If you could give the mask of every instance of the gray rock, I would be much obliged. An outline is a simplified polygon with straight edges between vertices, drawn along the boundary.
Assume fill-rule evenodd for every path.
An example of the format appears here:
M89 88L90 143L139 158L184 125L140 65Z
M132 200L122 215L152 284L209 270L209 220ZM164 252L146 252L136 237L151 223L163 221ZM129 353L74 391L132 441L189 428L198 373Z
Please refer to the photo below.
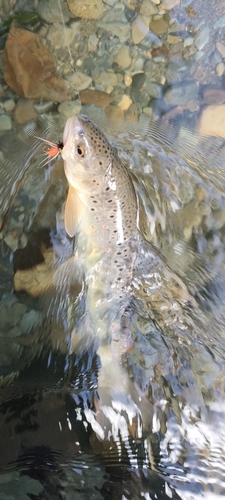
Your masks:
M132 90L135 89L140 90L143 86L146 80L146 75L143 73L136 73L132 78Z
M0 116L0 131L2 131L11 130L12 126L12 123L10 117L7 115L3 114L1 115Z
M98 27L106 31L111 33L115 36L118 37L121 42L125 42L129 39L130 31L130 27L129 23L125 22L118 21L114 22L105 22L104 20L100 20L99 22L98 20Z
M77 114L81 112L82 106L79 100L72 101L68 101L66 100L59 105L58 109L59 113L67 118L73 115L73 114Z
M195 41L195 46L196 46L198 50L202 50L204 46L208 43L209 37L209 27L205 27L199 34L196 38Z
M167 90L164 97L166 103L172 106L181 105L182 105L193 99L196 99L198 92L198 83L194 81L187 81L177 85L175 85L168 89Z
M32 309L24 314L23 317L20 322L19 326L23 333L30 333L30 331L34 329L40 325L43 319L43 316L41 312L37 311Z
M215 23L214 25L214 29L220 28L224 28L225 24L225 14L219 18Z
M48 23L59 23L63 21L67 23L71 17L71 14L69 10L65 1L66 0L60 0L60 4L61 8L59 8L59 1L57 0L40 0L37 7L37 12L41 19Z
M145 91L148 95L149 97L156 98L161 98L162 96L162 94L163 86L157 83L149 81L147 81L145 87Z

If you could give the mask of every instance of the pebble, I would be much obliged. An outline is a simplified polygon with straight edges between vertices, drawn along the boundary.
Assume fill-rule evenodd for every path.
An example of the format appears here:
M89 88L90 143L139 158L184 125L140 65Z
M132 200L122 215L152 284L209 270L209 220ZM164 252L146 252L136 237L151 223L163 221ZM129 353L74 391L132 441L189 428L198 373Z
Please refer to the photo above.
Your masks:
M105 22L101 20L97 23L97 27L104 29L108 34L109 32L113 35L118 38L121 42L125 42L128 41L130 34L130 27L129 23L122 22L116 21L118 22Z
M96 79L96 83L99 83L104 89L105 90L109 87L114 87L116 86L118 82L117 75L113 72L102 72L98 78Z
M170 44L176 44L181 41L181 38L179 36L173 35L168 35L167 38L167 42Z
M149 31L149 20L148 16L138 15L135 19L132 24L131 31L132 40L134 44L138 44L145 38Z
M59 105L58 108L59 113L67 118L71 116L72 115L80 113L82 107L81 103L77 100L73 101L74 100L66 100Z
M193 43L193 38L191 37L187 37L184 41L183 43L184 47L188 47L192 45Z
M124 82L127 87L129 87L132 83L133 80L131 76L126 74L124 76Z
M159 5L160 4L160 0L151 0L152 3L156 5Z
M111 97L105 92L98 91L98 90L97 90L88 89L84 90L79 93L79 97L82 104L93 104L99 107L105 108L109 105L111 101Z
M216 68L216 72L219 77L222 76L223 72L224 73L225 66L224 63L220 62L222 63L217 64Z
M208 43L209 37L209 27L205 27L199 34L196 38L195 41L195 46L196 46L198 50L202 50L207 43Z
M180 4L180 0L163 0L160 5L159 9L161 10L165 10L168 11L172 9L176 6Z
M63 16L64 23L68 22L71 16L66 3L65 0L60 0L60 6L61 8L59 10L59 4L58 0L40 0L40 1L37 6L37 12L41 19L50 24L57 23L61 23L62 21L62 14Z
M164 96L165 102L170 105L172 106L177 105L182 105L195 98L198 92L198 83L194 81L186 81L181 84L173 86L167 90Z
M119 104L120 109L124 111L127 111L131 105L133 101L132 100L128 95L124 94L122 97L122 98Z
M205 108L203 110L200 118L198 130L201 135L206 135L217 136L225 138L225 103L220 105L212 105Z
M202 93L204 102L211 105L214 104L221 104L225 102L225 91L224 89L213 86L207 86L203 89Z
M153 109L150 107L144 107L143 109L143 113L147 115L149 118L151 117L153 113Z
M140 14L146 16L150 16L154 15L158 13L158 9L157 8L155 4L154 6L154 3L148 0L143 0L143 1L140 8Z
M104 10L104 5L102 1L103 0L84 0L71 0L67 0L67 2L69 9L75 17L79 17L83 19L98 19L102 14Z
M221 42L217 42L216 44L216 48L222 57L223 58L225 58L225 45Z
M225 14L219 18L214 24L214 30L218 28L224 28L225 24Z
M133 76L132 87L132 89L142 90L141 89L146 81L146 77L145 73L141 72L143 73L138 73Z
M13 108L14 110L16 104L15 103L13 99L7 99L3 104L5 111L8 112L13 111Z
M158 99L162 97L162 92L163 88L162 85L151 81L147 81L145 86L145 90L149 97L156 98Z
M0 116L0 131L4 131L11 130L12 126L12 123L10 117L7 115L3 114L1 115Z
M64 24L59 24L50 26L48 33L47 38L48 41L55 50L59 50L62 47L66 47L67 49L69 44L70 46L76 35L79 34L79 24L77 23L72 23L74 24L69 27L62 25Z
M42 114L48 112L52 108L53 104L53 102L51 101L46 101L48 102L34 103L33 105L34 109L38 114Z
M97 48L99 42L99 38L94 34L90 35L90 36L88 40L88 51L91 52L95 52Z
M152 20L150 24L150 29L154 34L158 36L158 35L162 35L167 32L168 28L168 24L161 16L161 18L156 20Z
M89 87L91 85L92 81L91 76L90 78L87 74L78 71L67 75L66 79L68 83L72 90L76 91L80 91L85 89Z
M21 97L18 101L14 110L13 116L16 123L19 124L24 124L34 120L37 118L38 114L35 110L33 104L33 100L24 98Z
M131 64L132 60L130 56L129 46L125 45L123 45L116 54L113 59L113 61L123 68L125 69L129 67Z

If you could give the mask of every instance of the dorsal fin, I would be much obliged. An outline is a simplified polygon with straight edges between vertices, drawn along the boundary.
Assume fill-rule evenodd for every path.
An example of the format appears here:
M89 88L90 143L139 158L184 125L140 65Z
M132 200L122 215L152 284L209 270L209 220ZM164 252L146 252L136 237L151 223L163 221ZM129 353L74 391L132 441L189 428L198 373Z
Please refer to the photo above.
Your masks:
M74 236L76 232L82 217L82 213L84 208L80 200L76 190L70 184L69 187L68 194L65 207L64 220L65 227L66 231L70 237Z

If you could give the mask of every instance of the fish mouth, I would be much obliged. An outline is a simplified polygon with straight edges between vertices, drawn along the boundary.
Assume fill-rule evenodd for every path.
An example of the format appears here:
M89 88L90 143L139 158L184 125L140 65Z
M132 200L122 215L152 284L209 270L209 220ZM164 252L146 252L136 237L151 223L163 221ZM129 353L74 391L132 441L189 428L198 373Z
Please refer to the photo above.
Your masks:
M84 137L85 133L85 132L82 125L82 119L80 115L74 115L69 118L68 119L65 125L63 137L63 142L64 146L62 152L62 157L65 161L70 155L71 157L71 151L74 141L78 141Z

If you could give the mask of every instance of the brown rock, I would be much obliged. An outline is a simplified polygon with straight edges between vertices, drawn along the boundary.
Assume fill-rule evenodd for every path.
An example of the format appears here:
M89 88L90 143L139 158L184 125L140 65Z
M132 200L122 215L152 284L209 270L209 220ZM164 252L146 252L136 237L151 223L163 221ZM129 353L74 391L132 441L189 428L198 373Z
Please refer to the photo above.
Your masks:
M150 29L153 33L157 35L161 35L167 32L168 27L168 23L162 18L154 20L150 23Z
M74 16L79 17L83 19L97 19L102 15L104 8L104 6L102 0L67 0L67 3L70 10Z
M85 89L87 90L83 90L79 93L79 97L82 104L93 104L99 107L105 108L106 107L110 105L111 99L110 95L105 92L97 91L98 90Z
M151 52L152 58L161 57L159 56L164 56L168 58L169 56L169 51L165 44L163 44L159 47L153 48Z
M24 124L36 119L38 115L35 110L33 106L33 102L31 99L21 98L18 101L14 110L14 114L13 114L15 122L19 124Z
M200 118L199 127L199 133L202 135L206 135L217 136L225 138L225 103L220 105L212 105L205 108L202 113Z
M208 104L221 104L225 102L225 90L224 90L220 88L211 86L212 87L205 87L203 90L203 98L205 103Z
M45 46L39 36L27 30L12 25L6 42L4 58L4 78L7 84L18 94L24 97L36 99L50 100L54 102L62 102L70 97L68 89L63 79L58 75L54 59Z

